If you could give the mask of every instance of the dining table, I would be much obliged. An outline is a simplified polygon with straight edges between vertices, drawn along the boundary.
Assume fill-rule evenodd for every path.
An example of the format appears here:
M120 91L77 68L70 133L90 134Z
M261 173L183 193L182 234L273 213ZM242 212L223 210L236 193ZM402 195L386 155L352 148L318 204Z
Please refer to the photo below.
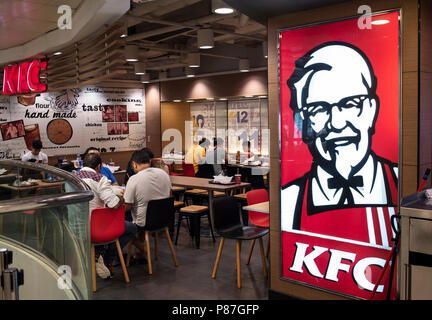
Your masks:
M214 210L213 206L214 194L215 191L224 192L227 196L231 193L239 190L243 192L250 187L250 183L242 182L239 184L234 183L230 184L222 184L212 183L214 179L199 178L195 177L181 176L170 176L171 184L174 186L178 186L186 188L201 189L208 191L208 198L210 218L214 222Z

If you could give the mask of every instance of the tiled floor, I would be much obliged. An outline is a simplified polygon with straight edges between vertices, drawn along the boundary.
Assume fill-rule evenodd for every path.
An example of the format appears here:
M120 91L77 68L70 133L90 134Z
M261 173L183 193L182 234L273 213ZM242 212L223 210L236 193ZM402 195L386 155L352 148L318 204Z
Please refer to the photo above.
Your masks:
M149 276L147 265L132 265L128 270L131 282L126 285L120 266L116 267L114 278L107 280L97 278L98 291L93 294L93 299L131 300L138 299L171 300L177 299L186 300L243 300L268 300L268 281L264 276L259 249L258 242L256 243L250 265L245 265L250 243L245 241L242 245L241 256L241 264L242 288L238 289L236 283L236 272L235 265L236 257L234 240L226 240L216 278L211 278L220 238L216 238L215 244L210 237L201 237L200 249L194 248L193 243L187 232L187 228L185 225L180 232L178 244L175 248L179 266L175 268L166 238L161 234L159 238L159 258L156 262L152 251L152 260L153 274ZM267 243L268 235L264 239L264 247ZM151 247L153 251L153 238L151 238Z

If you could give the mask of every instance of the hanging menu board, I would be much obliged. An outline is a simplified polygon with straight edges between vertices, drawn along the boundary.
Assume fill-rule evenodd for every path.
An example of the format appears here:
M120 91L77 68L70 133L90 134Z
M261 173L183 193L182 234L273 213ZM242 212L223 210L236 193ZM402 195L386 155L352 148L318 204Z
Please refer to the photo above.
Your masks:
M123 151L139 149L145 146L145 103L142 89L114 88L103 88L92 86L87 86L50 93L34 94L24 96L0 96L0 159L13 158L19 157L30 149L33 140L41 140L43 144L43 151L50 156L81 153L88 147L104 148L108 151Z
M213 101L209 103L191 103L190 110L191 120L193 124L193 136L206 137L210 141L214 137L215 133L215 106Z
M242 145L246 142L250 141L251 145L251 151L255 153L259 153L259 141L261 125L260 127L260 100L241 100L237 101L228 101L228 119L229 141L229 152L234 153L242 149Z

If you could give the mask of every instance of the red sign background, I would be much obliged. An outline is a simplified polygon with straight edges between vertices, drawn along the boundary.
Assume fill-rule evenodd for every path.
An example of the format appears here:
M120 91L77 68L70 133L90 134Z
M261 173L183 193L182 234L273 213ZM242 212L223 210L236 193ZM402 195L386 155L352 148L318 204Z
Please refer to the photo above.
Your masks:
M372 149L376 154L398 164L399 94L399 11L372 16L372 20L387 19L389 23L381 25L372 25L372 29L358 29L358 19L352 19L299 28L280 32L279 44L280 74L281 160L281 187L302 176L310 170L313 159L306 144L302 141L301 134L294 123L293 112L289 105L291 97L287 82L295 67L295 61L300 58L313 48L323 43L331 41L341 41L349 43L357 47L364 52L370 61L377 79L377 95L380 101L380 107L375 129L375 133L372 137ZM354 265L363 257L374 257L387 259L390 247L385 249L370 246L356 245L347 242L324 239L319 235L315 236L303 234L300 230L299 233L282 232L282 277L295 280L337 292L366 299L370 297L371 292L358 287L350 274ZM357 260L351 263L350 272L339 272L340 278L338 282L329 281L311 276L308 272L298 273L289 270L293 263L296 241L309 245L309 253L314 245L355 253ZM325 272L329 257L324 253L316 259L318 267ZM381 268L376 266L371 280L376 280ZM385 299L387 289L382 293L376 294L375 299ZM381 283L387 288L389 270ZM351 222L346 221L347 225Z

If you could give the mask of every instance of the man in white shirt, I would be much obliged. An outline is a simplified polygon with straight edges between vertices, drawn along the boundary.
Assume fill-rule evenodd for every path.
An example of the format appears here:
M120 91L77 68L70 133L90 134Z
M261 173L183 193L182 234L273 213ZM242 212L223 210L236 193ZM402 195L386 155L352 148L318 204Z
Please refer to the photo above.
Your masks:
M39 163L48 164L48 158L46 154L40 151L43 148L42 143L40 140L34 140L32 143L32 150L28 152L22 156L21 160L27 162L35 162Z
M124 202L122 195L117 195L110 182L107 177L101 174L102 161L99 155L94 153L86 155L83 161L83 167L79 172L75 172L75 175L82 179L90 188L94 194L94 198L89 203L89 207L90 215L92 210L96 208L107 207L113 209L118 209ZM119 238L120 246L123 248L136 234L136 226L128 221L125 221L125 233ZM116 245L113 243L108 246L103 259L107 265L112 265L117 255ZM103 246L96 246L96 249L100 252L103 248ZM98 266L103 269L103 262L98 261ZM102 277L104 277L104 273L98 273Z
M136 151L131 157L132 168L137 173L129 178L124 195L126 210L131 209L133 223L138 226L138 231L145 226L146 220L147 206L149 201L171 197L171 183L168 174L163 170L159 168L150 167L150 159L148 153L144 151Z

